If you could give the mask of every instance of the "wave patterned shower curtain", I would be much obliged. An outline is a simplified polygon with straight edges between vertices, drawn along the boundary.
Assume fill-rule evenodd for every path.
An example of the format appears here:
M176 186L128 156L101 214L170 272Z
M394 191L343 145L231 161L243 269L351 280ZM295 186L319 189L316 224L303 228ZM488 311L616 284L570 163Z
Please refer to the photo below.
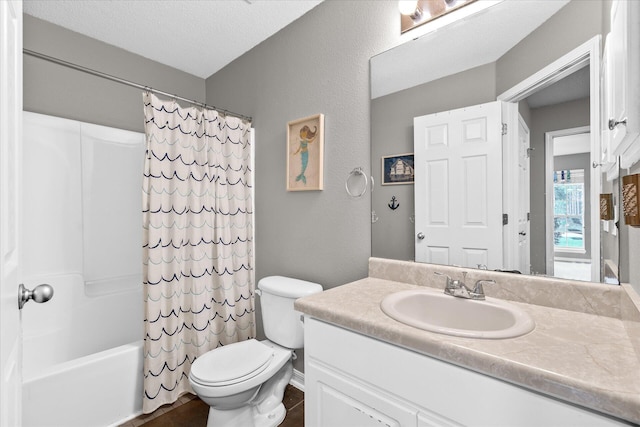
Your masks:
M143 187L143 273L145 293L144 386L143 412L148 413L190 391L188 376L191 365L197 357L219 346L255 337L253 256L252 245L253 239L250 123L234 117L226 117L213 110L180 107L174 102L162 102L154 94L144 93L145 130L147 146Z

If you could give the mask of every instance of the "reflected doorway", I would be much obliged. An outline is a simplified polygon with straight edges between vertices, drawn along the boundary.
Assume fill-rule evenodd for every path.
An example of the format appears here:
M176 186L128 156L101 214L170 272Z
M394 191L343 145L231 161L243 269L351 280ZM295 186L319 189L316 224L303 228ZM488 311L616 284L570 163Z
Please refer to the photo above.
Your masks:
M566 279L579 280L591 280L593 269L591 251L591 213L589 208L591 192L590 173L590 128L587 126L545 133L546 170L545 174L546 186L546 222L547 274Z

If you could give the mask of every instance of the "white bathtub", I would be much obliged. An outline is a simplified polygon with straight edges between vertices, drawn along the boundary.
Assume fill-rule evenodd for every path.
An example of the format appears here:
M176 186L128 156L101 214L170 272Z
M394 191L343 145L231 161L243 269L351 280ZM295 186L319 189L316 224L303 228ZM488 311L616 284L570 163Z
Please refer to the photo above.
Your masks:
M104 292L86 287L81 276L76 274L50 277L45 281L55 288L54 298L46 304L37 305L31 302L22 311L24 344L23 351L23 427L61 426L68 427L81 427L117 425L142 413L142 353L143 315L142 286L137 278L124 278L116 282L97 284ZM31 279L34 283L24 283L29 288L35 286L39 279Z

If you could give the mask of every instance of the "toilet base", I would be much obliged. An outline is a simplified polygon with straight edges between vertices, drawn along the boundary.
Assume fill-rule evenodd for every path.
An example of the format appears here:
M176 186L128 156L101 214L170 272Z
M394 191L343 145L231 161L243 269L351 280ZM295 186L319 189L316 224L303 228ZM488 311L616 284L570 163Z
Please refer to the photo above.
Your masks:
M220 410L210 407L207 423L207 427L236 426L271 427L276 427L286 418L286 409L281 402L276 408L269 412L264 414L258 413L253 406L244 407L232 410Z
M283 421L286 415L286 410L283 403L284 390L291 379L293 374L293 365L290 359L276 374L262 385L259 392L253 400L244 406L234 409L230 409L224 410L210 407L207 423L207 427L235 427L239 426L254 427L276 427Z

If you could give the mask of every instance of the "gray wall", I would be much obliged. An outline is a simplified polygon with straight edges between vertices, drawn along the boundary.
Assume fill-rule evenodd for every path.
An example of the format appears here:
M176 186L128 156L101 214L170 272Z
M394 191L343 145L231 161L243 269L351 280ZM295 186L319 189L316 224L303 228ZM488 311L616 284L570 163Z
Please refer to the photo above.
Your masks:
M475 68L431 82L371 100L371 153L372 173L377 182L381 182L381 157L390 155L414 152L413 141L413 117L494 101L495 97L495 64L490 64ZM414 239L414 225L409 219L414 213L414 185L388 185L377 186L372 198L372 207L379 219L372 226L372 255L377 257L410 260L415 260ZM396 210L392 210L387 206L394 195L400 205Z
M602 22L609 19L604 17L603 3L599 1L587 0L573 0L499 59L496 64L497 68L497 94L500 94L517 84L544 67L598 34L603 34Z
M546 228L545 207L545 133L553 131L584 126L589 126L590 118L588 97L580 100L530 110L531 120L529 124L530 130L530 146L534 148L530 160L530 181L531 185L530 202L531 220L530 224L531 264L531 272L546 274L546 259L545 232Z
M399 24L396 1L326 1L206 80L206 97L208 102L251 115L256 132L256 278L277 274L313 281L329 288L367 276L370 251L370 193L359 199L350 199L345 190L345 181L352 168L361 167L368 171L370 160L369 97L369 58L392 45L399 38ZM318 113L325 114L324 191L286 192L285 182L287 122Z
M141 90L110 81L26 55L24 55L23 82L24 110L140 132L145 131ZM205 80L71 31L25 14L24 19L24 48L61 59L191 99L204 101Z

